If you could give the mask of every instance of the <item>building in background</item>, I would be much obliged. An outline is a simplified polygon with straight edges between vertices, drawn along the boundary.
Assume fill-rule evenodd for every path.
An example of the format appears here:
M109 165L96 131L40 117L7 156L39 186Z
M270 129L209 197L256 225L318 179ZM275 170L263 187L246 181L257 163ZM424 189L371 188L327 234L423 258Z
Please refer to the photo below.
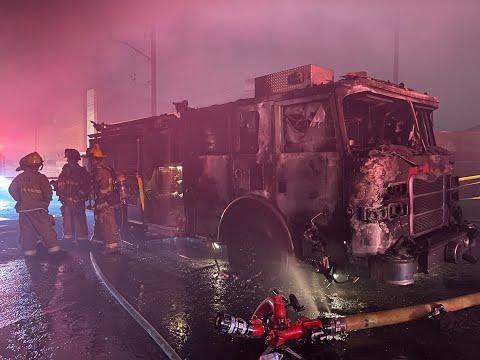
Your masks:
M85 150L89 145L89 141L88 134L93 134L95 131L93 123L97 123L97 102L95 89L91 89L87 90L86 97L86 121L84 121L83 132L82 136L83 136ZM82 151L83 149L79 150Z
M37 138L36 151L44 158L44 168L42 172L49 176L56 176L60 173L62 166L66 163L66 159L64 157L64 150L67 148L75 148L80 150L84 149L82 122L80 120L73 123L62 123L48 124L37 128Z

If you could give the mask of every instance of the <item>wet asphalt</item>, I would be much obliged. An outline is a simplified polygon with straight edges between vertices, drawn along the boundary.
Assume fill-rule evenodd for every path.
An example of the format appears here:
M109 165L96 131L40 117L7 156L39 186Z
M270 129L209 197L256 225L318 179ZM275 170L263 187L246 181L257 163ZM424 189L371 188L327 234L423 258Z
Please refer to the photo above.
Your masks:
M25 262L18 247L18 230L16 218L11 202L2 197L0 201L0 359L167 359L163 353L149 336L116 302L99 282L92 268L88 253L77 250L60 266L49 264L47 254L42 255L39 262ZM52 205L53 214L58 215L58 204ZM57 230L62 222L57 220Z
M243 281L219 274L213 259L217 256L222 271L228 273L225 248L215 251L200 241L186 238L141 240L130 239L122 245L121 255L106 256L94 251L95 258L104 274L115 287L156 329L171 345L183 359L258 359L266 345L260 340L234 338L214 332L213 323L216 312L222 311L248 319L260 301L270 295L273 287L285 294L295 293L306 309L302 315L312 317L336 314L342 315L407 306L480 291L480 265L447 265L429 275L417 275L415 284L405 287L392 286L361 279L358 283L345 285L329 284L321 276L302 266L295 267L280 280L266 279ZM95 276L87 249L61 244L71 252L69 258L59 266L49 265L46 259L34 264L26 264L18 247L17 217L7 197L0 197L0 359L166 359L163 353L148 335L116 302ZM480 306L434 318L417 320L411 323L361 331L318 345L310 346L294 343L290 346L308 359L411 359L480 359ZM51 212L58 217L58 202L51 205ZM61 219L56 224L61 235ZM468 211L475 213L476 202Z

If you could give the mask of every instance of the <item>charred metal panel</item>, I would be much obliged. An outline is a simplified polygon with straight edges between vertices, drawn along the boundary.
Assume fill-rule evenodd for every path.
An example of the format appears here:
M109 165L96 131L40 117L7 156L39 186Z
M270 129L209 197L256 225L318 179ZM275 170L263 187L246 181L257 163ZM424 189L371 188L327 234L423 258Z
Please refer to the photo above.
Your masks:
M303 66L255 78L255 97L261 97L288 91L326 83L333 81L333 71L319 66L310 64Z
M113 166L117 171L124 172L136 172L139 167L140 145L140 139L119 139L115 147L114 152L107 155L115 160Z
M233 181L234 185L235 193L239 195L252 192L254 191L263 190L265 186L264 177L264 164L257 163L255 159L241 159L234 162L233 171Z
M300 99L282 101L275 104L275 133L277 157L276 164L276 202L281 211L285 214L293 232L297 255L312 257L322 255L313 253L310 245L304 242L303 233L312 225L310 220L316 216L315 225L321 228L322 236L332 239L331 246L338 242L343 245L339 234L344 230L338 216L341 212L343 197L341 191L343 180L341 175L343 167L341 156L337 151L339 147L340 138L336 135L333 117L329 99L322 96L314 96Z
M303 214L308 221L320 212L323 212L325 216L319 217L318 222L323 225L328 224L331 216L334 212L340 198L338 186L340 174L340 157L338 153L314 153L312 154L281 154L278 161L277 180L279 184L276 197L279 208L291 219L299 214Z
M334 216L341 205L342 196L340 191L341 177L341 159L338 153L305 153L301 154L281 154L278 160L277 169L277 190L276 201L279 208L286 216L294 231L298 242L303 233L309 225L312 218L320 214L316 221L318 226L323 227L326 232L326 227L339 224L333 224Z
M283 140L283 151L290 153L315 152L336 151L336 145L335 128L332 118L330 106L328 101L310 101L310 102L287 105L283 106L281 114L282 118Z
M400 169L398 158L380 157L368 159L356 172L354 169L352 180L352 196L350 206L352 210L352 216L351 221L352 233L351 250L354 255L361 255L382 253L396 241L401 235L401 218L394 221L400 226L388 226L387 221L380 221L366 222L362 220L360 214L363 209L380 209L384 204L383 200L387 194L387 188L383 185L399 181Z
M109 165L115 169L124 173L134 173L138 170L139 164L139 157L141 153L141 135L134 136L102 134L103 136L92 141L91 144L99 144L102 150L106 155L106 160Z
M189 164L190 170L194 180L185 191L188 198L192 219L188 219L193 223L195 234L211 238L215 238L217 233L218 224L222 213L231 200L230 193L231 184L230 167L230 157L226 155L222 156L201 156L195 159L190 159Z
M347 78L336 83L336 89L337 95L341 98L352 94L364 92L371 92L393 98L411 101L429 106L435 110L438 106L438 98L427 94L419 93L405 87L380 80L366 77L347 77Z
M145 201L145 222L164 226L176 229L183 229L185 224L185 220L183 204L183 175L181 166L168 166L164 167L158 167L153 170L144 183Z
M452 215L454 204L448 205L443 192L448 193L449 190L443 187L453 173L452 156L443 150L440 156L435 148L429 149L429 154L417 154L407 147L392 146L370 151L368 158L356 158L352 166L350 207L352 216L350 221L352 232L350 247L353 255L360 256L383 254L397 241L402 237L408 237L424 234L446 225ZM382 218L364 219L361 214L367 211L380 210L384 208L388 216ZM391 204L401 204L408 205L408 213L400 212L399 216L390 216ZM432 180L432 184L421 182L414 185L414 181L428 178ZM408 183L408 192L403 191Z
M255 194L270 198L273 191L272 185L273 169L273 145L271 113L272 105L268 102L266 103L259 103L252 106L240 106L236 109L233 118L233 146L234 144L232 167L233 189L235 197L250 194Z
M233 174L231 160L232 147L231 136L231 123L234 107L230 104L200 109L189 109L182 113L185 123L183 155L184 177L184 201L186 210L187 232L211 238L216 238L218 223L223 211L231 200Z

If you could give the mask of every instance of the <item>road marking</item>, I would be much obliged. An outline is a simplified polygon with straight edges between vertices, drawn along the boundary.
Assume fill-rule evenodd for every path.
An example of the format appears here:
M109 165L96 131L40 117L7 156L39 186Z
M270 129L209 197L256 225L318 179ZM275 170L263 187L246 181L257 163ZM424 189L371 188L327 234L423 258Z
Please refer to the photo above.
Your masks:
M114 287L109 281L103 273L96 262L92 252L90 252L90 258L95 272L97 276L102 283L108 289L112 295L122 306L134 319L140 325L144 328L144 329L150 336L159 346L167 356L171 360L183 360L168 343L156 330L132 305L128 303L125 299Z
M122 242L127 244L128 245L132 246L133 247L138 247L133 244L125 240L122 240Z
M474 182L460 185L460 188L467 187L465 186L479 185L480 183L479 181L475 182Z
M459 180L460 182L465 181L480 179L480 175L474 175L472 176L460 177Z

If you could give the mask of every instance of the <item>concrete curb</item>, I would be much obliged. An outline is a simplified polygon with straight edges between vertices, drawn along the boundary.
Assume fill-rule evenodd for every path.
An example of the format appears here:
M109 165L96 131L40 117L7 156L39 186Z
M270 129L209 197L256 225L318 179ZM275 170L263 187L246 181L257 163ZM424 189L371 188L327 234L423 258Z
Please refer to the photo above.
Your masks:
M96 262L92 252L90 252L90 258L95 272L97 277L109 291L112 295L132 317L150 336L159 346L167 356L171 360L183 360L168 343L155 329L141 314L137 312L133 306L128 303L125 299L113 286L105 276L101 270Z

